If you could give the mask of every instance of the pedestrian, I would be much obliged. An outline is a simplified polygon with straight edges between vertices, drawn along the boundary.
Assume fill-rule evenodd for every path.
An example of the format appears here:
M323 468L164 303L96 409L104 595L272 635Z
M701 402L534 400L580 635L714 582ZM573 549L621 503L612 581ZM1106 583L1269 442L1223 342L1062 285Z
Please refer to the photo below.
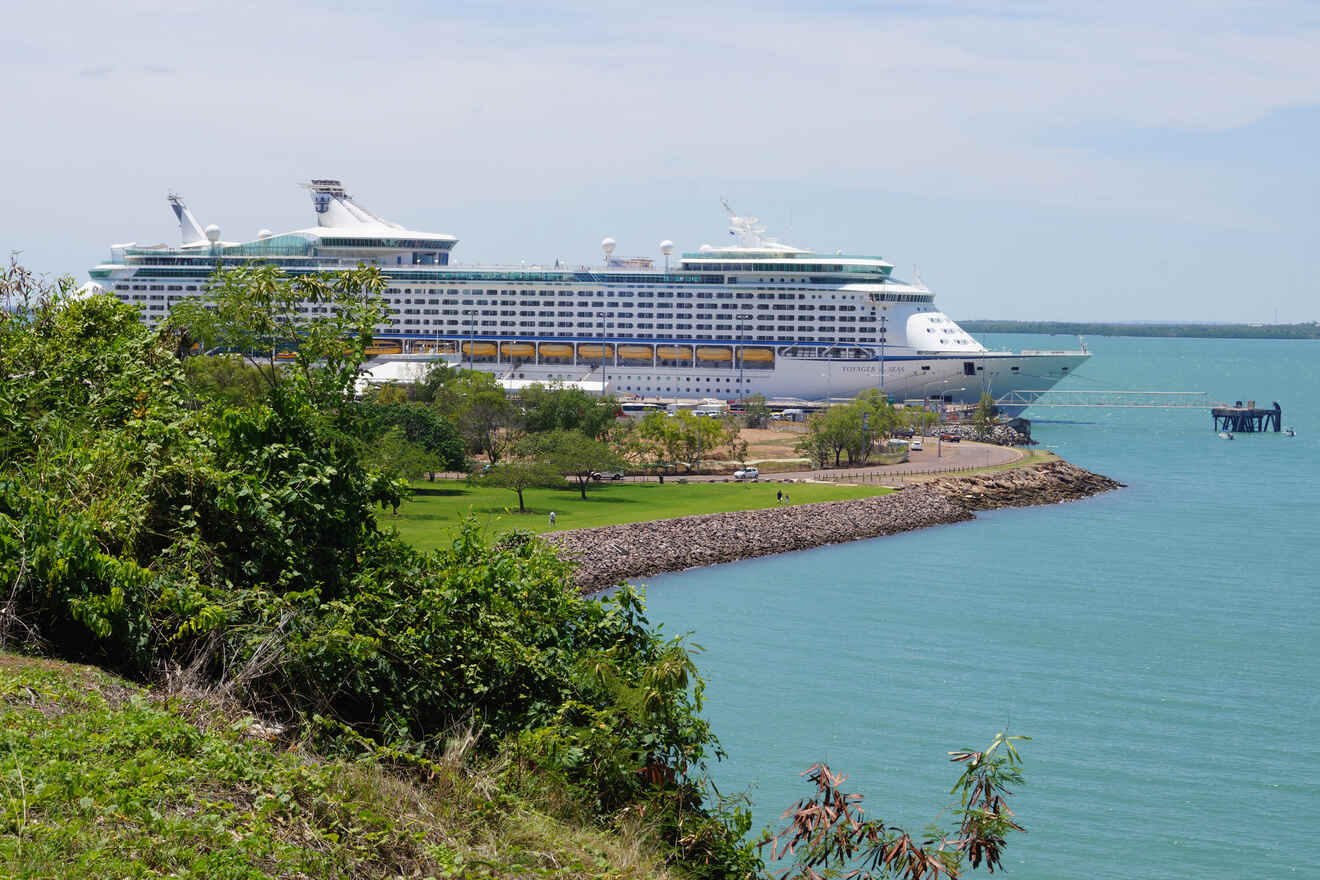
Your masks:
M777 491L777 503L783 503L784 495L782 489Z
M549 514L549 524L552 528L556 522L556 513L552 510Z
M789 497L788 493L784 493L783 500L785 504L787 504L791 503Z

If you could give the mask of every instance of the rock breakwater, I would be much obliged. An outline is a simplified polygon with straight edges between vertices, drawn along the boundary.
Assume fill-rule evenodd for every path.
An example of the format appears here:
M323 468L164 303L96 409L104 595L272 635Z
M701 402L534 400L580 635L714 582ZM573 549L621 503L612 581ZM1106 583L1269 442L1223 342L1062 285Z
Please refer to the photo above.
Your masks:
M1121 483L1062 460L1039 465L986 473L944 477L925 484L929 489L971 511L1042 505L1076 500L1122 487Z
M878 497L721 513L578 530L542 535L559 546L561 555L576 563L576 583L585 592L600 590L629 579L689 568L891 534L973 518L967 507L926 489L913 489Z
M574 563L576 584L584 592L599 591L624 581L672 571L886 535L973 519L973 511L1009 506L1024 506L1073 500L1119 487L1119 483L1062 461L988 474L936 479L887 496L704 515L545 534L541 536L558 546L560 555Z

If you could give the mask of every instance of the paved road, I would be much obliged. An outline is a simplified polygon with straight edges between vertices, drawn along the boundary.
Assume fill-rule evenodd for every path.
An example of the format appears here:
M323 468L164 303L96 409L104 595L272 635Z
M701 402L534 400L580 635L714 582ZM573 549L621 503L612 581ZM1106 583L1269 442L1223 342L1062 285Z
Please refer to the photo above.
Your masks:
M968 441L937 444L933 439L923 440L924 450L909 453L909 462L897 465L871 466L855 469L818 469L762 474L762 480L807 480L811 479L847 482L853 477L858 481L877 482L888 476L893 477L1008 464L1019 460L1026 455L1021 449ZM685 475L690 482L729 480L729 474ZM647 482L655 477L646 477Z
M872 466L855 469L817 469L762 474L762 480L825 480L843 482L884 482L884 478L934 473L1007 464L1020 460L1025 454L1021 449L968 441L957 443L939 443L927 437L923 442L925 449L909 453L909 462L896 465ZM731 475L724 474L682 475L669 474L665 477L670 480L684 478L691 482L728 481ZM653 476L636 475L625 480L652 482L657 479ZM451 474L437 474L438 478L463 479L468 475L459 473Z

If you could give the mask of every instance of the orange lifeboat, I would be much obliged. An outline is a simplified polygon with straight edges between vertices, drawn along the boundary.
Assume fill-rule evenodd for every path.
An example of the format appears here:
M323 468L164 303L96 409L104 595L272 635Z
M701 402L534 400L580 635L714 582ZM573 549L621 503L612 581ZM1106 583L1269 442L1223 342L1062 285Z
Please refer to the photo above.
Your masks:
M651 346L647 345L619 345L618 350L619 358L623 360L651 360L653 355Z
M593 344L586 343L578 345L578 356L584 358L600 358L604 357L608 358L613 356L614 346L610 344Z
M731 348L723 347L698 347L696 351L697 360L705 362L725 362L732 361L733 357L733 353Z
M667 360L673 360L691 362L692 358L692 351L689 347L663 346L657 346L657 356L662 359Z
M505 342L500 345L501 352L505 357L522 358L530 358L535 356L535 346L530 343L515 343Z
M539 347L539 352L542 357L560 357L571 358L573 355L573 348L570 344L548 343L542 343Z

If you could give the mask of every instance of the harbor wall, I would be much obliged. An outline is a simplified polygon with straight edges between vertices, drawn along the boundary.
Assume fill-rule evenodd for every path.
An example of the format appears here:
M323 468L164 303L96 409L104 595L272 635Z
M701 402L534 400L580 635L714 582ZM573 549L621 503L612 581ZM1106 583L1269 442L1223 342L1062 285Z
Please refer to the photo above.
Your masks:
M552 533L541 536L558 546L561 556L574 563L576 585L585 593L595 592L626 581L678 570L880 536L970 520L978 510L1048 504L1076 500L1120 487L1120 483L1061 460L1037 466L932 480L889 495L867 498L712 514Z

